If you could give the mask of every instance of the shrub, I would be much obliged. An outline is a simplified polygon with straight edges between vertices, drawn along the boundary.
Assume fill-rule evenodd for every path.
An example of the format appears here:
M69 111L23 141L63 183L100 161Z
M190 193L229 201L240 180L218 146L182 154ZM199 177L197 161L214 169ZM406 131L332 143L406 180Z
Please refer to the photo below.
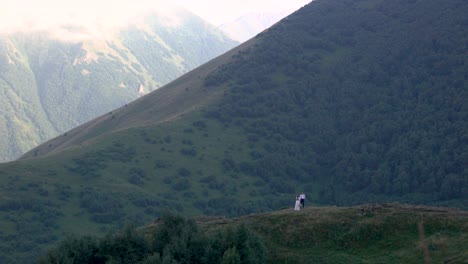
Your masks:
M186 179L182 179L178 181L171 185L172 188L177 191L181 191L185 190L190 189L191 185L190 181Z
M57 248L50 251L44 256L39 259L38 263L42 264L57 263L105 263L105 257L99 254L99 248L98 243L96 238L86 236L81 238L70 237L60 243Z
M197 154L196 150L193 148L184 148L180 150L180 153L187 156L196 156Z
M178 174L179 175L183 177L189 177L191 175L191 171L183 167L181 167L180 169L179 167Z
M234 247L232 247L225 251L221 260L221 264L240 264L241 262L240 256L236 248Z
M244 225L233 228L221 229L214 232L206 233L201 231L193 220L187 220L182 217L165 211L154 230L145 236L130 226L114 235L110 234L101 239L91 237L69 238L60 243L58 247L49 251L39 260L39 264L52 263L95 263L99 264L110 263L140 263L144 264L175 263L205 263L242 264L265 263L266 250L258 235Z

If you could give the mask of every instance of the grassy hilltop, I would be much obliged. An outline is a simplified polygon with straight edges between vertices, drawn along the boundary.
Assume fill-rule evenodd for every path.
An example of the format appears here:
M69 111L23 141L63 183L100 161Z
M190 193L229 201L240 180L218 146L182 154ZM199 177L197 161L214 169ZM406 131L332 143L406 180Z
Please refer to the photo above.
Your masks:
M64 261L72 256L76 259L85 258L103 261L112 259L120 263L168 263L170 259L184 263L221 263L249 263L465 263L468 259L468 250L465 245L468 241L468 212L444 208L391 204L370 204L356 207L307 207L299 212L289 209L228 219L221 217L197 217L187 220L179 217L167 215L136 232L127 230L100 239L85 237L69 239L61 243L56 252L51 250L41 263L49 263L53 260ZM238 262L227 262L232 255L237 256Z

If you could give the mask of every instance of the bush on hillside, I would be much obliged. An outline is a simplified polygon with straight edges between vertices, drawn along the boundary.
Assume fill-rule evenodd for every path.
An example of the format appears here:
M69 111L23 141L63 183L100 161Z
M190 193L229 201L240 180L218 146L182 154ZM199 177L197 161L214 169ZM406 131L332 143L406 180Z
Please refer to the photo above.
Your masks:
M244 224L234 228L222 229L213 233L207 233L200 229L193 220L188 220L170 213L164 213L154 230L146 234L138 232L134 228L128 227L122 231L115 234L110 234L101 239L85 236L80 238L72 237L66 239L39 259L39 264L60 263L151 263L189 263L214 264L223 263L258 264L265 263L266 257L266 249L260 237Z

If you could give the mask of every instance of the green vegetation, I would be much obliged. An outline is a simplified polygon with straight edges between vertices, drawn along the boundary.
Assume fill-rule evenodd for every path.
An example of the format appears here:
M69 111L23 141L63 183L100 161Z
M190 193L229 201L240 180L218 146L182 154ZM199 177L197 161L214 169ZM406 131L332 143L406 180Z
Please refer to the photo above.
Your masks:
M146 29L133 26L120 32L114 39L102 40L89 40L78 42L64 42L56 40L44 33L15 33L0 37L0 103L2 110L0 117L0 162L15 159L37 145L68 130L136 99L140 96L156 89L235 46L236 42L230 40L213 27L194 15L185 12L178 14L183 22L177 27L169 26L159 19L152 17L146 18Z
M240 127L260 147L256 149L259 158L245 164L250 174L261 178L270 184L272 191L277 186L284 188L284 179L303 184L321 184L318 202L341 205L362 203L368 201L386 201L395 199L415 203L430 203L453 200L452 204L465 205L468 198L468 168L466 164L468 152L468 82L464 73L467 69L466 44L468 40L468 30L459 26L467 21L461 10L468 11L468 5L462 1L402 1L355 1L317 1L302 9L259 37L252 48L238 53L231 62L207 78L207 86L229 85L229 89L220 103L206 115L228 126Z
M468 212L440 208L420 207L396 204L374 204L350 208L307 208L301 211L285 210L265 214L229 219L216 217L185 219L172 215L164 215L153 224L138 230L128 228L123 231L98 239L94 237L68 238L42 257L41 263L130 263L181 263L419 263L461 263L468 258L468 251L465 246L468 241Z
M220 263L227 264L257 264L265 263L266 250L260 238L244 225L208 233L204 230L200 230L193 220L186 220L182 217L166 213L151 228L150 232L140 232L128 226L124 231L114 234L110 234L100 239L88 236L77 238L68 238L60 243L57 248L49 251L39 262L44 264L49 263L127 263L131 264L142 263L152 264L163 263L208 263L216 264Z
M0 262L10 263L12 259L26 263L69 234L96 235L120 229L128 223L143 225L158 216L167 208L186 216L207 215L240 216L292 207L295 195L303 191L307 194L306 205L351 205L373 202L399 202L467 208L468 201L467 152L467 81L465 77L467 48L466 1L452 1L317 0L254 39L202 66L150 94L72 130L32 150L20 160L0 165L0 254ZM225 253L235 259L235 251Z

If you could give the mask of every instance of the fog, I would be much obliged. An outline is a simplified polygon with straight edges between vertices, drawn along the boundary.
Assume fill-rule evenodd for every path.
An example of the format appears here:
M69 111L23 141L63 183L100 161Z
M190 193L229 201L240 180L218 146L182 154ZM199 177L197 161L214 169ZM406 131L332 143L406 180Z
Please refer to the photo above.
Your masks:
M118 30L133 24L141 23L141 18L150 13L155 13L167 23L176 27L179 22L176 13L177 8L183 7L210 22L216 26L234 19L248 12L257 11L278 11L290 9L298 9L310 0L291 0L287 1L279 0L195 0L115 0L111 1L105 0L0 0L0 34L10 34L16 32L47 32L53 37L68 41L79 41L85 39L104 39L111 36Z
M166 22L175 26L178 22L175 15L177 9L175 5L170 5L161 0L116 0L112 1L90 0L42 0L38 1L30 0L0 0L0 34L9 34L17 32L47 32L53 37L68 41L78 41L86 39L100 39L110 37L115 32L122 28L127 27L132 24L140 23L142 17L150 13L155 13L160 17L165 18Z

